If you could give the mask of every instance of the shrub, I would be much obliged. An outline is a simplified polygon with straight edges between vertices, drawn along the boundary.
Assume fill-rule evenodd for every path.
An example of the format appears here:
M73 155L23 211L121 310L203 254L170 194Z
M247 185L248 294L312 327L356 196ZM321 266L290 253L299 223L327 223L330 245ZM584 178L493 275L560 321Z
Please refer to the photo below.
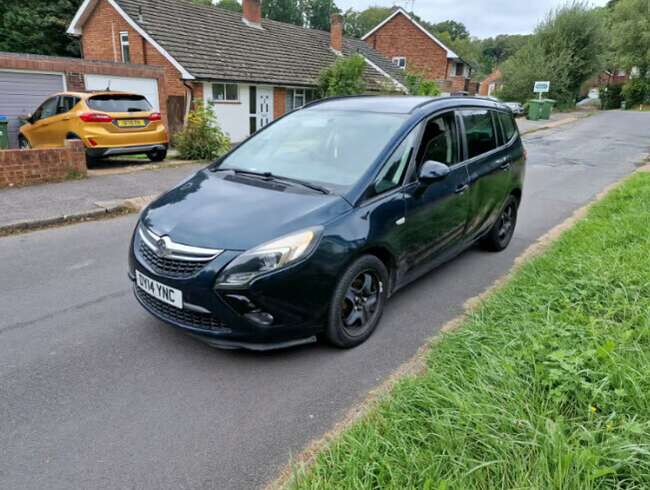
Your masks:
M189 113L187 123L183 130L177 133L174 138L174 146L179 151L179 158L193 160L208 160L215 159L229 150L230 146L230 139L221 129L218 124L215 116L212 107L204 104L202 100L195 100L193 104L195 109Z
M619 109L623 100L622 91L622 85L617 84L615 85L609 85L600 89L599 93L599 97L601 101L602 106L602 110Z
M349 95L358 95L364 93L366 88L363 78L363 73L365 69L366 63L363 57L358 54L350 57L339 57L335 63L321 72L318 85L322 97L340 96Z
M629 108L636 105L650 103L650 80L646 79L636 78L627 82L622 89L622 94L626 102L626 106Z
M410 72L405 74L405 83L409 93L409 95L426 96L439 96L441 93L437 83L433 80L425 79L423 75L416 73Z

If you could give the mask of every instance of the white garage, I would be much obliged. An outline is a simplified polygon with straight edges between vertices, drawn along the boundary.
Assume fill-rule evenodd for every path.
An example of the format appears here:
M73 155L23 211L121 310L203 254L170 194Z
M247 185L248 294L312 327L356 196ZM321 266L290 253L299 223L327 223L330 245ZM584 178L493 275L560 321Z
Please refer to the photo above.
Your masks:
M145 96L153 107L155 111L160 111L157 79L110 76L106 75L86 74L85 81L86 90L110 90L130 92Z
M5 70L0 70L0 114L8 117L9 140L10 148L17 148L17 140L18 130L21 124L18 116L24 116L32 112L51 95L65 90L65 76L61 73L48 73L31 71Z

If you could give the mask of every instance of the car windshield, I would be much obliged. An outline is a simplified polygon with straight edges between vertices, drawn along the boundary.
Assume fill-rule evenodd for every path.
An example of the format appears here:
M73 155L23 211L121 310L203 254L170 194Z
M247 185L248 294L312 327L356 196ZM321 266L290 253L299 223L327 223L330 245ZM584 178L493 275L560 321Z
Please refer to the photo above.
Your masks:
M91 109L106 112L150 112L152 107L144 96L138 95L120 94L118 95L99 95L93 96L88 99L87 104Z
M406 115L365 112L318 110L298 111L278 121L236 149L221 163L220 167L259 172L269 172L275 175L338 187L347 188L355 184L377 157L384 146L406 119Z

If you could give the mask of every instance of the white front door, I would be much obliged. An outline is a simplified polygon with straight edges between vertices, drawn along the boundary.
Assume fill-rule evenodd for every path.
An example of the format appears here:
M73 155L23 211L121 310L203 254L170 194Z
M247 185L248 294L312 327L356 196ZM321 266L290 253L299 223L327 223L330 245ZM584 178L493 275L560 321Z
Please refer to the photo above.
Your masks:
M261 129L273 121L273 91L272 87L264 86L257 86L256 94L257 98L256 106L257 112L257 130Z

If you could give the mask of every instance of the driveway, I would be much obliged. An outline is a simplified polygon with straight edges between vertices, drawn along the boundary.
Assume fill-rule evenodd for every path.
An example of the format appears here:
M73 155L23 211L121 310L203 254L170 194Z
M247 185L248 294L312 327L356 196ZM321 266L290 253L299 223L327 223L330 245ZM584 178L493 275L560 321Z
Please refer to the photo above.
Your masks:
M650 113L607 112L526 138L530 163L519 225L510 249L498 255L473 249L397 294L388 305L380 328L366 344L349 352L318 345L264 354L213 350L149 317L134 301L126 275L126 251L135 216L65 227L0 239L0 450L0 487L10 489L130 488L139 489L251 489L265 484L291 456L328 429L353 405L408 358L441 326L462 311L463 302L481 292L512 266L514 258L546 231L563 220L609 184L632 172L650 142Z

